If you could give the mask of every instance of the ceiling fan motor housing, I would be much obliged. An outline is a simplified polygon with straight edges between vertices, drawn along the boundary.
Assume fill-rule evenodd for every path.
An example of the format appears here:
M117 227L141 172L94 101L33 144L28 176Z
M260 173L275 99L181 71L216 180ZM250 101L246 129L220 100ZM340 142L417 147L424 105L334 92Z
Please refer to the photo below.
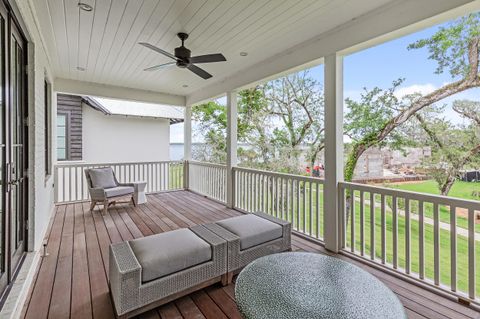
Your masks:
M180 47L175 48L174 55L180 60L177 60L177 66L181 67L185 67L190 63L189 60L191 56L191 51L185 47L184 46L180 46Z

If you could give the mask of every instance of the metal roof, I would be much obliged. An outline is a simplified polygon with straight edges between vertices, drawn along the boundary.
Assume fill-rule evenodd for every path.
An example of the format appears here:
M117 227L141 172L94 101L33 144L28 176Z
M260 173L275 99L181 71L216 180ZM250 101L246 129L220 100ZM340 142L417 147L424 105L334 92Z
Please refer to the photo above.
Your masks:
M170 124L176 124L184 121L183 108L169 105L152 104L148 103L128 101L87 96L83 96L83 102L106 115L115 115L128 116L152 118L170 119Z

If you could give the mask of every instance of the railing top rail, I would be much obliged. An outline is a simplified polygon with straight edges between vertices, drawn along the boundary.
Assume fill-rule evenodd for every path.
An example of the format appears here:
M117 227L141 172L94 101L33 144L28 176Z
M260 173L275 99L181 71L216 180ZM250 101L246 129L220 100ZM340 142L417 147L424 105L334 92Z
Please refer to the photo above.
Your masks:
M148 164L169 164L167 163L176 164L180 164L184 162L182 161L150 161L146 162L120 162L98 163L81 163L77 162L73 163L67 162L59 162L55 164L55 167L82 167L97 166L101 166L122 165L134 165L143 164L141 165Z
M194 161L191 160L187 162L190 164L199 166L212 167L226 169L226 165L222 164L208 162Z
M313 182L321 184L324 184L324 180L319 178L307 176L298 175L283 173L274 172L268 171L249 168L239 167L232 168L236 171L251 172L264 175L275 177L283 177L283 178L299 180L304 181Z
M451 206L465 208L480 211L480 201L462 199L446 196L430 194L421 193L410 191L388 188L384 187L361 184L349 182L339 182L340 187L369 192L391 196L401 197L406 198L410 200L418 200L418 201L435 203L441 205Z

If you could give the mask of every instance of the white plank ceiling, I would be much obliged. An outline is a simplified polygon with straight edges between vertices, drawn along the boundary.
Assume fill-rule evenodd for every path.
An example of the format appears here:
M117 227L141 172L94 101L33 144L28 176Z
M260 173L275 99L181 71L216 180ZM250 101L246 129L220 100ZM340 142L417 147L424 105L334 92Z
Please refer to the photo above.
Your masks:
M320 35L385 4L391 0L191 0L81 0L95 8L91 13L78 9L77 0L34 0L34 4L37 17L46 44L56 77L183 95L199 90L211 81L233 76L244 68L268 59L302 42ZM169 62L171 60L137 44L142 41L151 43L170 52L181 43L176 35L179 31L191 34L185 45L196 55L221 52L227 57L228 62L198 65L215 76L209 80L203 80L187 70L174 67L153 72L144 72L144 68L157 64ZM248 57L239 56L241 51L248 52ZM77 67L85 68L80 72Z

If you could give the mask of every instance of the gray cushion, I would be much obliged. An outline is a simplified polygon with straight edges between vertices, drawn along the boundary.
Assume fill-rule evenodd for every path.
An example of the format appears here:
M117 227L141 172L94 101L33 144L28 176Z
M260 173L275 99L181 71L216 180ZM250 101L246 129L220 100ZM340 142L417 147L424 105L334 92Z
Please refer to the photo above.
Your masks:
M89 172L90 178L92 182L93 187L96 188L105 188L103 189L115 187L117 186L114 177L112 169L110 167L107 167L103 168L91 169Z
M133 240L129 243L137 259L142 267L142 281L145 282L153 280L211 260L212 254L210 245L190 230L185 228Z
M120 186L116 187L108 188L104 189L107 198L113 197L126 195L131 194L134 192L134 187L130 186Z
M279 225L253 214L245 215L234 217L217 222L217 224L240 237L240 242L241 250L247 249L254 246L282 237L282 227Z

